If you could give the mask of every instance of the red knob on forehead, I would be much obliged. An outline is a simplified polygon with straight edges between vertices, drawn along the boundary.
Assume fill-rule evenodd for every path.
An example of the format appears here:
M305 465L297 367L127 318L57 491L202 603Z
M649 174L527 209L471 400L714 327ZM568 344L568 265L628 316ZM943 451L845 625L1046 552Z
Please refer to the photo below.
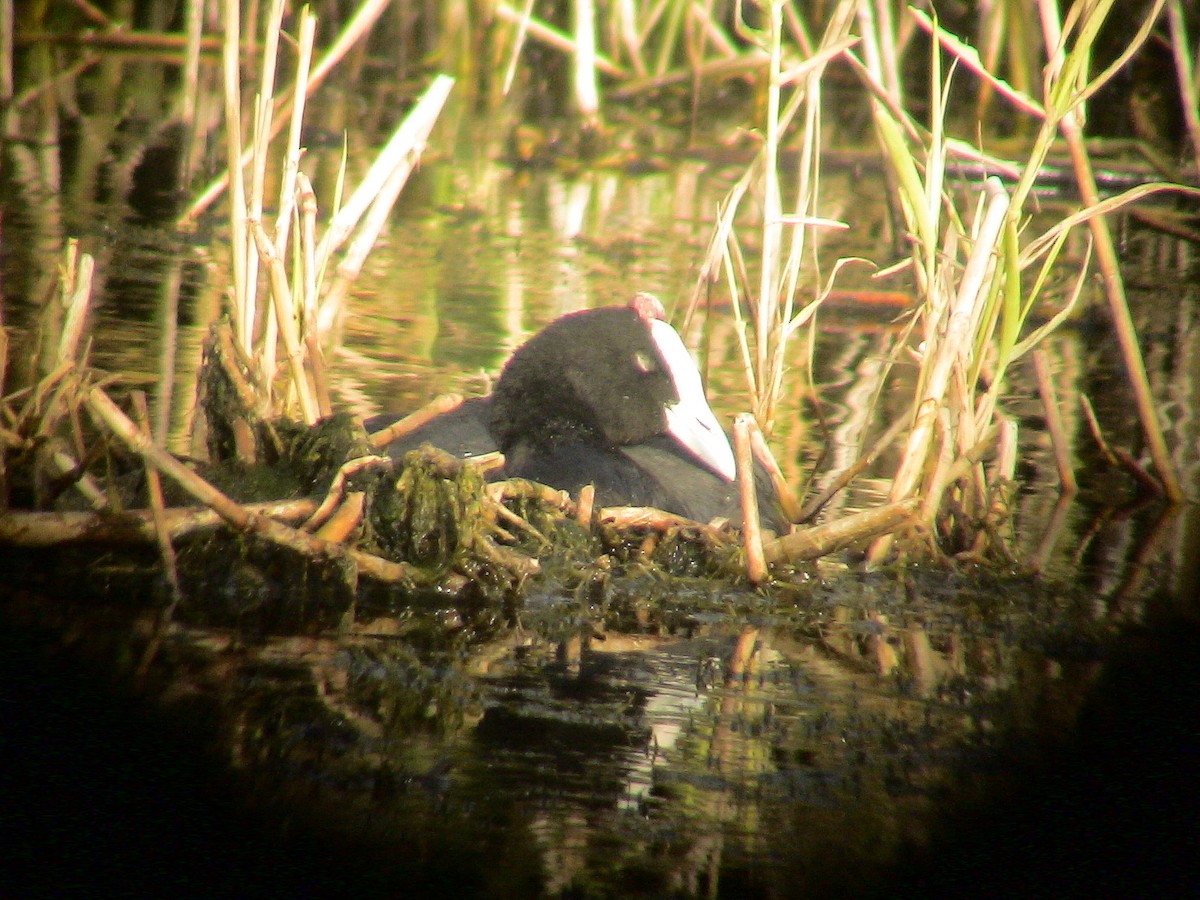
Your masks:
M637 312L640 318L647 322L654 320L666 321L666 315L664 307L656 296L647 292L637 292L627 306Z

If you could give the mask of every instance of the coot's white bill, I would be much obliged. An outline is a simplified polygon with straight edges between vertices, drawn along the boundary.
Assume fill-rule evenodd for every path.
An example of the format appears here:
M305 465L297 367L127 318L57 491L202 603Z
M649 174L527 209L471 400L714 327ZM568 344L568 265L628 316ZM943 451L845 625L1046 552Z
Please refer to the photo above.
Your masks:
M737 477L733 451L727 436L707 402L700 374L691 356L679 335L671 325L662 320L652 319L647 322L653 339L666 365L679 397L678 401L667 406L665 410L668 431L690 451L717 473L731 482Z

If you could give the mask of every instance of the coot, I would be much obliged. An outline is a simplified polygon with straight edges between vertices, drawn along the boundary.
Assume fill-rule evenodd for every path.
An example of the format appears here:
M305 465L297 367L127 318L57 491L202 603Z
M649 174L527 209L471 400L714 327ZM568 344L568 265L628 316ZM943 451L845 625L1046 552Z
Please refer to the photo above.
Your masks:
M733 451L705 398L699 373L677 332L661 316L661 307L641 297L628 307L612 307L569 313L552 322L518 349L504 367L491 396L472 399L388 446L395 460L426 442L461 457L501 450L506 463L492 478L521 477L576 494L585 485L594 484L598 506L651 506L704 522L720 516L741 524ZM786 527L770 480L761 471L756 476L762 525L782 533ZM365 423L369 432L384 428L398 417L378 416Z

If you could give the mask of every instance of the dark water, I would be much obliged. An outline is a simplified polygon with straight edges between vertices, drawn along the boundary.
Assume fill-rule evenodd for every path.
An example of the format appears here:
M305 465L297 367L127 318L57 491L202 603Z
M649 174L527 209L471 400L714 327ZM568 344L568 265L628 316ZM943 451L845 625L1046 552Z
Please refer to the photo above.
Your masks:
M565 896L852 896L941 892L1010 895L1147 894L1196 882L1197 720L1197 523L1192 506L1171 514L1138 498L1127 476L1100 465L1077 400L1088 394L1113 445L1138 448L1138 430L1103 310L1094 306L1047 343L1085 486L1079 499L1059 505L1052 458L1028 366L1016 366L1006 404L1022 428L1015 540L1021 561L1006 572L930 568L873 574L830 560L790 585L760 592L701 581L669 582L630 568L592 589L587 566L535 583L519 608L458 631L452 602L376 598L321 635L300 627L248 632L205 611L238 598L252 567L216 572L180 609L151 689L128 688L146 624L147 571L51 554L24 558L21 587L5 604L1 703L5 722L0 882L59 893L109 886L140 894L182 890L214 895ZM356 289L331 366L337 406L359 414L412 410L443 391L482 392L514 346L554 316L651 291L677 306L691 293L717 204L739 169L677 154L658 172L519 170L506 165L494 131L455 117L437 157L421 168ZM31 346L36 307L54 273L56 237L78 234L102 267L91 362L150 389L173 419L176 449L182 450L199 344L228 280L219 220L182 240L112 195L92 215L31 216L28 186L4 175L4 319L20 363ZM895 338L897 306L831 302L812 337L823 428L803 390L803 337L773 445L791 481L814 489L851 463L910 391L903 371L876 403L876 379ZM1134 230L1124 249L1153 386L1188 490L1196 493L1200 443L1194 412L1200 345L1195 277L1183 250ZM830 170L826 213L852 226L822 252L892 259L877 239L882 214L872 182L853 170ZM724 417L747 407L729 319L712 326L707 371L715 408ZM828 519L881 501L896 460L886 455L825 511ZM177 272L184 285L178 308L163 312L163 287ZM70 590L44 574L70 563L85 580ZM266 584L271 603L300 602Z

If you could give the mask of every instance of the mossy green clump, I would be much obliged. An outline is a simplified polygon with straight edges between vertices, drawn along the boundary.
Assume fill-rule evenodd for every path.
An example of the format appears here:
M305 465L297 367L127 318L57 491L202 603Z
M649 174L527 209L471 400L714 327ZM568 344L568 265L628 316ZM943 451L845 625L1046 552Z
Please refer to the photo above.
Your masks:
M406 456L394 489L378 491L371 506L370 524L373 541L385 557L432 569L445 570L464 559L493 528L484 509L484 481L478 471L439 451L426 447L411 452Z

